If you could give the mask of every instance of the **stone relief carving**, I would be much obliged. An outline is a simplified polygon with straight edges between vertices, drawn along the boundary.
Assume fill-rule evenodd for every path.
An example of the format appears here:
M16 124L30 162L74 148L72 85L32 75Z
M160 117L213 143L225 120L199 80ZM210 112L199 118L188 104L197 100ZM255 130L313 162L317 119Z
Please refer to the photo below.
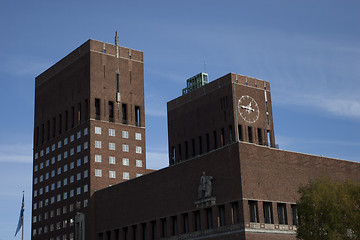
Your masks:
M201 176L200 180L200 184L198 188L198 199L208 198L211 197L212 193L212 183L213 177L211 176L207 176L206 177L205 172L203 172L203 176Z

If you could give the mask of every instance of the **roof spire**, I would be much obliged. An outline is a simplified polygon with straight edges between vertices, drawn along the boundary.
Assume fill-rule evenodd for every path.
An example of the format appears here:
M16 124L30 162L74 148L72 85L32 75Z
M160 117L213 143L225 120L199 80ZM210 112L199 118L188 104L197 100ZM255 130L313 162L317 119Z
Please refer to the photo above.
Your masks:
M116 53L116 57L119 58L119 50L118 46L119 42L118 33L116 30L115 39L115 43Z

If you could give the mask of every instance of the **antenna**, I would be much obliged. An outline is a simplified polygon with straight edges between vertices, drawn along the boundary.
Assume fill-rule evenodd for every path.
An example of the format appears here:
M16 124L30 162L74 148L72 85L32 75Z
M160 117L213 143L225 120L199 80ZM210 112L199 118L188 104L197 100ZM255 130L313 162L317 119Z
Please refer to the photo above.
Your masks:
M118 32L116 31L115 37L115 41L116 55L117 59L119 56L119 52L118 45L119 41Z
M204 59L204 73L206 73L206 59Z

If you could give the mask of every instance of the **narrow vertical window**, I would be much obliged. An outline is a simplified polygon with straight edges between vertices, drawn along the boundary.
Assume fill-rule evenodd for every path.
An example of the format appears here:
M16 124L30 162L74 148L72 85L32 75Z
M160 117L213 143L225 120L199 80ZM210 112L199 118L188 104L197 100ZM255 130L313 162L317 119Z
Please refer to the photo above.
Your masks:
M271 146L271 137L270 139L271 135L270 137L270 132L271 131L267 130L267 146Z
M239 141L243 141L243 135L242 124L241 126L239 123L238 128Z
M273 217L272 203L270 202L263 202L264 219L264 222L268 224L274 224Z
M199 136L199 154L201 155L203 150L202 149L202 136Z
M152 240L158 239L157 238L157 234L156 221L152 221L151 223L152 227Z
M100 99L97 99L96 97L95 102L95 118L96 120L100 120Z
M165 238L167 235L167 229L166 218L162 218L164 219L161 219L162 231L161 230L162 234L162 238Z
M81 123L82 119L81 108L81 103L78 103L77 112L77 123Z
M248 139L250 143L253 143L253 138L252 127L248 126Z
M122 105L122 122L123 124L127 124L127 106L124 102Z
M259 145L263 145L263 142L262 129L260 128L257 129L258 135L258 143Z
M213 228L213 224L211 223L213 223L212 208L208 208L206 209L207 221L207 229L209 229Z
M172 147L171 150L171 164L174 164L175 163L176 153L175 147Z
M199 231L201 228L200 212L198 211L197 210L194 214L195 220L195 231Z
M250 222L254 222L258 223L259 222L258 211L258 205L257 201L249 201L248 204L249 202L250 218Z
M51 139L50 138L50 122L48 119L47 124L47 140Z
M188 159L189 155L188 157L188 143L186 140L185 145L185 159Z
M292 221L293 225L297 226L298 224L298 219L297 208L295 204L293 204L291 205Z
M238 204L237 202L233 202L231 205L232 224L237 224L239 222L238 215Z
M89 106L88 99L86 99L85 102L85 108L84 106L85 110L84 108L85 112L85 120L87 120L89 116L88 115L88 106L89 108L88 104Z
M114 103L111 101L108 102L109 106L109 122L114 122Z
M207 132L206 137L206 143L207 149L206 147L208 153L210 150L210 142L209 135Z
M214 142L214 149L217 149L217 135L216 131L213 132Z
M140 126L141 125L140 120L140 108L139 106L135 106L135 124L136 126Z
M229 129L229 142L232 143L233 143L233 136L232 127L230 124Z
M183 215L183 228L184 226L183 232L185 233L189 233L189 221L188 214L186 213L184 214Z
M219 213L218 226L225 226L225 209L224 205L220 205L222 206L219 206Z
M54 138L56 135L56 117L54 117L53 120L53 133L52 137Z
M35 138L35 145L38 146L39 142L39 127L36 127Z
M61 134L62 132L62 114L59 114L59 120L58 129L58 133Z
M69 130L68 129L68 123L69 115L67 109L65 112L65 131Z
M225 138L224 134L225 136L224 129L223 127L221 130L221 146L224 146L226 144L225 142Z
M196 153L195 148L195 140L193 137L192 142L192 157L194 157Z
M172 230L173 234L173 235L177 235L178 233L178 229L177 216L173 216L172 219L173 227L172 225L173 229L172 228L173 232Z
M279 224L287 224L287 217L286 204L284 203L279 203L277 204L278 214L278 218Z
M75 125L75 109L73 106L71 109L71 127L73 128Z

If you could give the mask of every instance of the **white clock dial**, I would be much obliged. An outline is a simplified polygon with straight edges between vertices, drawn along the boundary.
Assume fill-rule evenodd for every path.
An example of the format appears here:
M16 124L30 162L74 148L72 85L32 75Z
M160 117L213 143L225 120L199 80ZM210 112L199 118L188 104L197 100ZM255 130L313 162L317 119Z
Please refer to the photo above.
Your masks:
M245 121L249 123L253 123L257 121L259 117L259 108L257 102L251 97L247 95L243 95L238 101L238 111L240 115Z

